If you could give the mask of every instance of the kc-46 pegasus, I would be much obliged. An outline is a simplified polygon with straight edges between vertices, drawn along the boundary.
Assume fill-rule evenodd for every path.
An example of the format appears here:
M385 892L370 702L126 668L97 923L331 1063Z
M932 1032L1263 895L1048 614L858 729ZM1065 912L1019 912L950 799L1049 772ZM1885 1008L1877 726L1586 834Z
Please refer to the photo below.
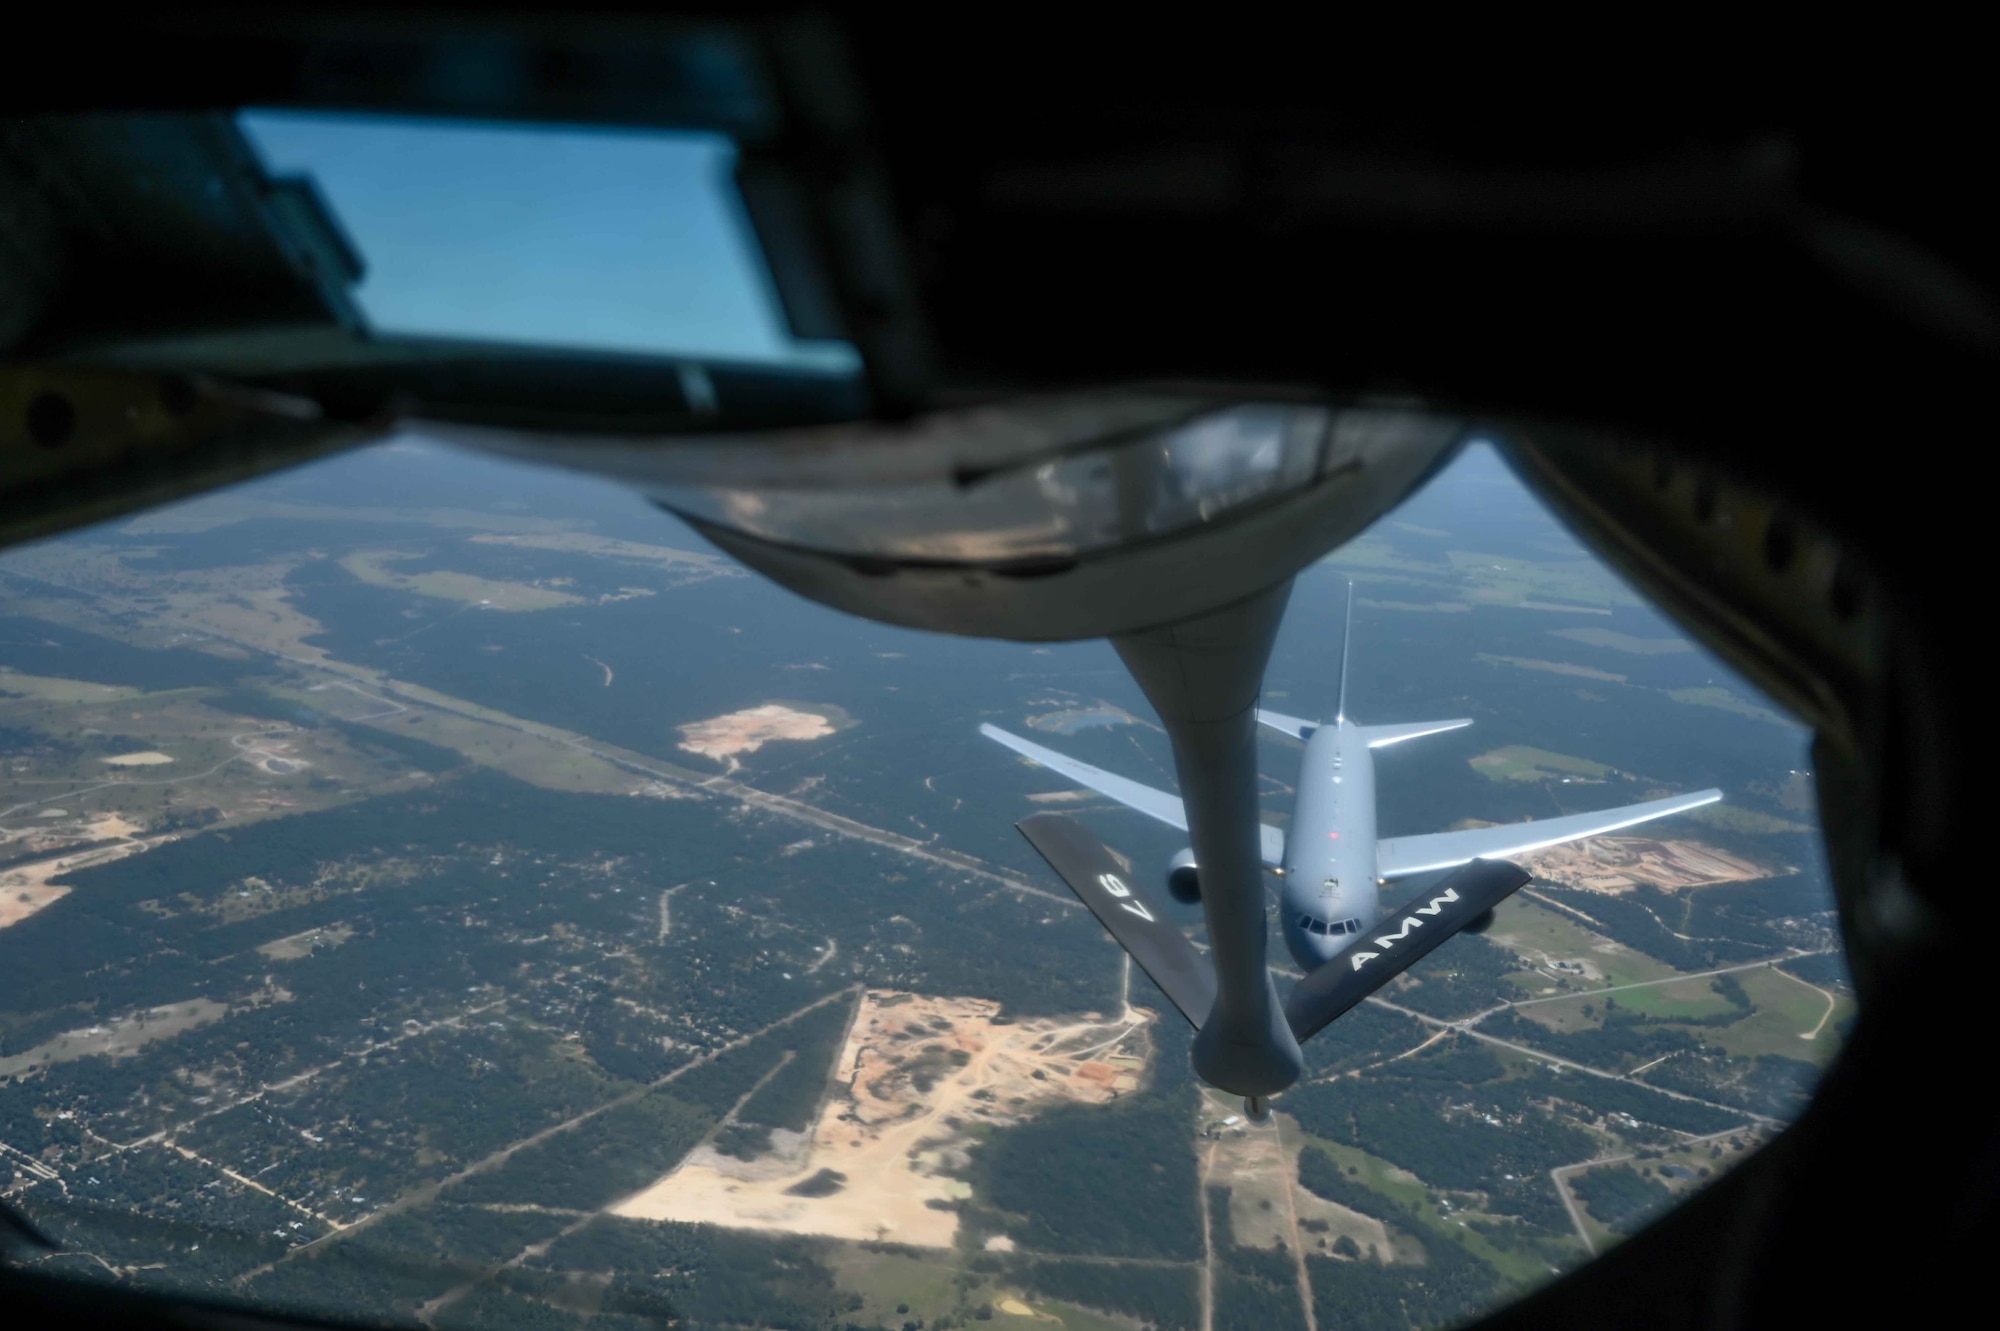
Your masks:
M1285 1000L1285 1017L1295 1039L1306 1040L1455 933L1484 931L1497 904L1529 880L1527 873L1504 858L1631 826L1714 803L1723 797L1716 788L1594 812L1520 823L1390 838L1377 837L1374 756L1379 749L1473 724L1469 719L1378 725L1356 724L1346 712L1347 646L1344 637L1338 706L1332 721L1318 722L1258 709L1257 722L1304 742L1289 832L1261 824L1263 863L1278 880L1279 917L1286 946L1305 974ZM1129 872L1129 865L1070 817L1040 813L1017 824L1026 837L1197 1030L1215 1001L1215 982L1208 962ZM1189 827L1180 798L1075 760L989 724L981 733L1088 789L1180 829ZM1200 900L1200 868L1189 849L1171 859L1164 876L1169 893L1184 904Z

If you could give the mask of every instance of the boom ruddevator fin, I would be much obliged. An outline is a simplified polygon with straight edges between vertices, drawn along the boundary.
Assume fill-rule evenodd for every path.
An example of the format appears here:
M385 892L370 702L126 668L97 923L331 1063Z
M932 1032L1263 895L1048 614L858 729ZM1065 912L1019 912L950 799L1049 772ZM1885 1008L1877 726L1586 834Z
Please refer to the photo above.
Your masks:
M1120 945L1196 1029L1207 1019L1215 1000L1216 984L1212 969L1180 929L1129 877L1127 867L1082 824L1060 814L1044 813L1030 816L1015 825Z
M1503 860L1473 860L1389 915L1342 953L1299 981L1286 998L1285 1015L1295 1038L1301 1043L1362 1001L1463 928L1477 920L1531 879L1519 866Z

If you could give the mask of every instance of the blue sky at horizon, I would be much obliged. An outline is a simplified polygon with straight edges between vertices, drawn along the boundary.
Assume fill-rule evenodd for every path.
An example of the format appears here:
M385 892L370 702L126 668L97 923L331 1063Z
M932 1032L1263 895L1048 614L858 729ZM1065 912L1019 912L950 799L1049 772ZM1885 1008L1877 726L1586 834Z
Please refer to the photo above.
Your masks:
M788 332L731 177L736 147L718 133L480 123L332 113L250 110L238 122L272 174L312 176L368 268L354 292L371 325L382 332L839 369L858 365L845 344L798 342Z

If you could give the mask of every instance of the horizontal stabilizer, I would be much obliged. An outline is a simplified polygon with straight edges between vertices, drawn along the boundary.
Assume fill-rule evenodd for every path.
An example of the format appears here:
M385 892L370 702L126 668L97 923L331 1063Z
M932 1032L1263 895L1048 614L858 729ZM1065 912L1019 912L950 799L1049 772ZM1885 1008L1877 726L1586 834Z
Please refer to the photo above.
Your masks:
M1213 1007L1216 987L1212 970L1178 926L1131 881L1123 864L1081 824L1063 815L1042 813L1020 821L1017 828L1192 1025L1198 1029Z
M1382 840L1377 845L1378 874L1391 879L1462 865L1476 858L1501 858L1602 834L1721 801L1721 790L1709 790L1589 813L1509 824Z
M1474 724L1470 717L1450 720L1358 727L1359 731L1370 749L1377 749L1407 740L1463 728Z
M1476 921L1529 880L1529 874L1512 863L1496 860L1475 860L1384 919L1348 949L1296 983L1285 1002L1286 1018L1295 1038L1301 1043L1368 997L1461 929Z
M1290 716L1258 708L1256 715L1258 722L1272 729L1302 740L1309 738L1313 732L1319 728L1320 723Z

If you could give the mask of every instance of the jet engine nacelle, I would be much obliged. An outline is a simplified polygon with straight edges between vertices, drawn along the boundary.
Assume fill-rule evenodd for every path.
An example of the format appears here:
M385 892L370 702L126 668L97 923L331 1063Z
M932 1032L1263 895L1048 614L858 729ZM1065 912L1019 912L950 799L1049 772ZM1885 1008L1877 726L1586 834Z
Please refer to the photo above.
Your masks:
M1171 858L1167 872L1167 884L1171 897L1183 904L1195 904L1201 900L1198 872L1192 848L1184 848Z

